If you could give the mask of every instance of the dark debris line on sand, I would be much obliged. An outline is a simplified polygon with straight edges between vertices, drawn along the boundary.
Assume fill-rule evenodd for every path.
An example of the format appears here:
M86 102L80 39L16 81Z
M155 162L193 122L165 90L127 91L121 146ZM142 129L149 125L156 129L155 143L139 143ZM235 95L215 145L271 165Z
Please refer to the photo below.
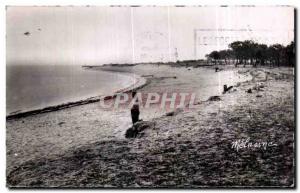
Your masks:
M223 95L221 100L209 101L199 104L199 108L193 111L182 112L172 116L166 116L153 120L153 127L145 130L143 135L134 139L111 141L104 141L81 147L75 150L69 151L59 157L54 157L32 160L24 163L10 172L7 177L7 183L9 187L119 187L171 187L175 188L188 187L203 187L212 186L217 187L238 186L273 187L279 186L294 187L294 171L293 167L294 145L293 136L295 128L294 121L294 92L293 78L265 73L266 77L254 76L253 80L240 85L235 92ZM237 151L231 147L232 141L248 137L252 140L267 140L277 142L277 146L265 149L241 150ZM256 87L258 82L263 82L264 88L260 90L252 89L252 94L246 93L247 89ZM257 98L258 92L262 97ZM255 70L250 73L257 74Z

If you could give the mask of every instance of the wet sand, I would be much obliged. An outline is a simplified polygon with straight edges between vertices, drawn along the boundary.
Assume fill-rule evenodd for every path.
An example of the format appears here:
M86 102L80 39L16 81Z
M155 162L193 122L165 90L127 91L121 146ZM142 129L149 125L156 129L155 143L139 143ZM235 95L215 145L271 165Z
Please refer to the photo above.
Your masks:
M153 125L136 138L132 139L124 139L124 133L130 125L130 115L128 109L120 109L116 111L104 111L95 103L43 114L7 121L7 180L8 186L19 187L37 187L41 186L54 187L194 187L221 186L285 186L290 187L294 185L293 161L294 129L294 77L292 68L269 69L263 68L229 68L224 71L236 71L253 79L236 85L233 90L220 96L220 100L215 101L199 99L196 109L179 112L171 116L165 116L156 112L142 118ZM278 145L264 150L258 148L249 150L244 148L238 151L231 147L233 141L248 137L254 141L272 141ZM147 91L162 89L178 88L187 89L187 84L180 83L181 78L171 79L158 79L152 79L152 82L140 90ZM189 70L181 68L191 74L194 69ZM171 75L164 71L164 77ZM112 117L117 121L113 122L109 121ZM250 87L253 93L247 93Z

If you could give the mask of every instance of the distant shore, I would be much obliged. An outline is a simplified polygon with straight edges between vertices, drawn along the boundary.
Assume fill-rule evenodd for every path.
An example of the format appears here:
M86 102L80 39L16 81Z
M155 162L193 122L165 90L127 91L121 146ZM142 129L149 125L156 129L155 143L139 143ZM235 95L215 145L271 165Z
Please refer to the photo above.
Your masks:
M127 63L120 63L112 64L114 63L109 64L97 65L84 65L81 67L86 68L105 67L132 67L138 65L143 65L147 64L154 65L167 65L177 67L195 67L195 68L199 67L214 66L214 64L203 59L199 59L201 60L185 60L174 62L156 62L138 63L133 63L135 64Z

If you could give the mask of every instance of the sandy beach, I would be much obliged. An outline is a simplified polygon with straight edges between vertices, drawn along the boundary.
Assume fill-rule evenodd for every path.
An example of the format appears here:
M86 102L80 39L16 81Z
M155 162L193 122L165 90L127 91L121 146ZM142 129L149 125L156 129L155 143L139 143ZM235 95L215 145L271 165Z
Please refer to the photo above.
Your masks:
M148 78L149 83L139 90L139 92L187 92L196 91L200 93L196 103L197 109L179 110L169 116L165 115L166 111L159 111L155 108L142 111L141 116L146 127L136 138L125 139L125 132L131 125L130 110L121 108L113 111L100 108L97 102L56 111L15 119L7 120L6 128L7 158L7 186L12 187L76 187L171 187L175 188L190 187L231 186L236 187L243 186L292 187L294 183L293 173L294 137L295 124L294 117L294 68L241 68L227 67L219 72L215 73L220 84L216 85L209 85L203 89L199 83L199 73L215 71L209 68L198 68L170 67L166 65L157 66L151 65L142 67L138 65L130 67L120 67L129 72ZM274 146L265 148L242 148L238 150L232 146L233 141L247 138L253 142L272 142ZM233 89L222 95L223 84L233 85Z

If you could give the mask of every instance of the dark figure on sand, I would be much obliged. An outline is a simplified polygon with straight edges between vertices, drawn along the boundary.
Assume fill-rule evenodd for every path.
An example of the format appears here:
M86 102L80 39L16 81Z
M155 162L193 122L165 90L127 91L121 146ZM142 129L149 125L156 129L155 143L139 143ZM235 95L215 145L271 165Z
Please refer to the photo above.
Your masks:
M227 85L223 85L223 94L224 94L229 91L229 90L233 88L233 86L231 86L227 87Z
M136 102L131 109L131 111L132 123L135 124L139 119L139 113L140 115L138 100L136 100ZM136 94L136 93L134 90L132 93L132 98L134 98Z

